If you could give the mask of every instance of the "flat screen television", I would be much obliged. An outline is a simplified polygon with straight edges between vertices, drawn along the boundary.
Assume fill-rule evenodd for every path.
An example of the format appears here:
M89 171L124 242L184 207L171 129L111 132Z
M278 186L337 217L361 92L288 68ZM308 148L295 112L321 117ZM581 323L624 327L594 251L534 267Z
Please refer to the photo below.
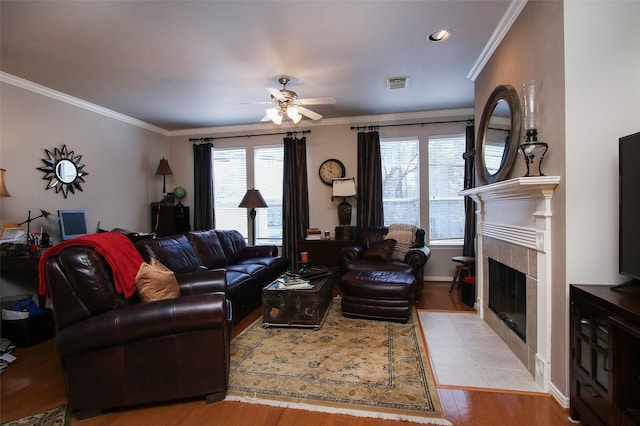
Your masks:
M58 212L61 236L62 241L78 237L87 234L87 227L85 210L59 210Z
M640 132L619 138L619 273L632 279L631 283L640 284Z

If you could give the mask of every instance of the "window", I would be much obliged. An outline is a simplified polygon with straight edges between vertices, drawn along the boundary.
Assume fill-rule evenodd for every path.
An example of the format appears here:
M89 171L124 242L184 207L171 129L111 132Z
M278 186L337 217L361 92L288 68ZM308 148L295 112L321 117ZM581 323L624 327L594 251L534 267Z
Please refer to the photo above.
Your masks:
M461 240L464 235L464 197L457 194L464 188L464 161L461 156L465 151L465 135L459 136L444 136L430 137L428 146L429 170L429 221L430 242L450 240Z
M245 147L214 148L213 162L214 176L214 201L216 228L221 229L236 229L248 240L249 232L248 209L238 207L247 189L252 188L259 189L269 208L256 208L256 244L282 244L282 202L283 162L284 150L282 146L259 146L250 151ZM249 168L253 163L253 171Z
M384 224L388 226L393 223L413 224L420 227L419 150L419 143L416 138L406 139L382 140L380 144L381 149L383 193Z
M247 210L238 207L247 189L246 164L246 148L241 148L214 148L213 159L215 224L217 229L234 229L239 231L243 236L248 237Z
M269 147L255 147L255 182L257 182L254 188L259 189L268 206L266 209L257 209L256 224L256 244L281 244L282 238L282 207L283 185L283 165L284 150L282 146L273 146Z

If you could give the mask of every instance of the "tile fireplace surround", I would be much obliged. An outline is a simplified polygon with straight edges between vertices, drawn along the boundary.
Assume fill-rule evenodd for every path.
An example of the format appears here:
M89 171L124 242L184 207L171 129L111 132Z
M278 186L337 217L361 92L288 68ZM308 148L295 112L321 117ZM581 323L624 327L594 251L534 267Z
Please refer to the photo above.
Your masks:
M477 293L476 306L478 315L488 323L527 367L533 375L538 386L545 391L549 391L551 335L551 288L551 277L552 243L551 228L552 221L551 200L555 189L560 181L558 175L516 178L466 190L459 194L469 196L476 202L477 224L476 257ZM488 307L488 261L489 257L526 274L526 342L524 342L501 321Z

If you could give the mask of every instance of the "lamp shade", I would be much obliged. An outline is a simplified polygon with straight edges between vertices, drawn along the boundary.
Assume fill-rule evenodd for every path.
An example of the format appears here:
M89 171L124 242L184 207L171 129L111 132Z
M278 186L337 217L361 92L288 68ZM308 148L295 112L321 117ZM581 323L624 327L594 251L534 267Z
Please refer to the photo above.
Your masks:
M160 161L157 170L155 174L164 176L169 175L173 175L173 173L169 165L168 160L163 157Z
M356 195L355 179L352 177L348 178L339 178L333 180L333 197L351 197Z
M11 196L8 191L5 184L5 174L6 170L4 169L0 169L0 197L9 197Z
M282 115L281 111L276 108L270 108L266 110L266 114L269 119L274 123L278 125L282 123Z
M245 208L264 208L268 207L268 206L261 194L259 190L255 189L248 189L238 207Z

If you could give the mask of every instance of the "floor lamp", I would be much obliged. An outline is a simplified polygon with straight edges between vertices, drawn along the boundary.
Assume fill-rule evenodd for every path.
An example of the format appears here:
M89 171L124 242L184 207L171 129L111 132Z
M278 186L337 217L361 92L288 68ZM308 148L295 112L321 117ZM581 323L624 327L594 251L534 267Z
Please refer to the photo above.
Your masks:
M238 207L243 208L250 208L251 226L250 245L255 245L255 233L256 231L255 226L256 208L267 208L268 206L266 203L259 190L253 189L248 189Z

